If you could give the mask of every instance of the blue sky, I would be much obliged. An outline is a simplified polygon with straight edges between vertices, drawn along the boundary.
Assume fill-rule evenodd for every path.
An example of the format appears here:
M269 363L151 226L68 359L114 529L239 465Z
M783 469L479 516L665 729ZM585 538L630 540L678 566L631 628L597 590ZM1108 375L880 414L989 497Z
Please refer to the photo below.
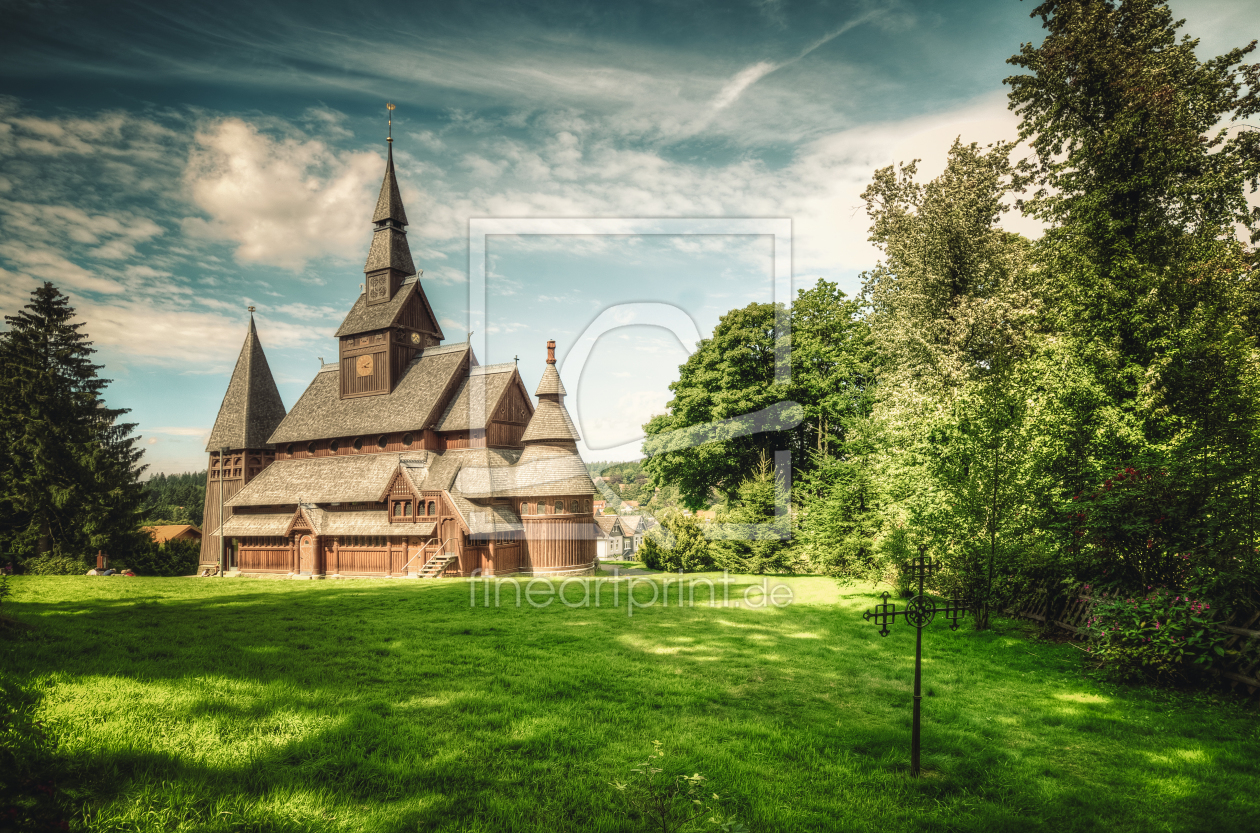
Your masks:
M333 332L358 293L384 159L384 102L395 101L395 148L415 259L449 341L468 336L468 218L791 218L794 282L799 289L824 276L852 294L875 259L858 195L876 167L919 156L926 175L939 171L952 138L984 142L1015 137L1001 82L1020 43L1042 38L1029 2L792 3L788 2L384 4L303 2L135 3L0 0L0 298L6 313L20 307L39 280L52 280L72 297L105 366L111 405L131 408L153 472L201 469L204 445L254 304L263 343L286 405L293 405L324 358L335 356ZM706 336L726 309L772 298L771 248L763 236L554 236L490 238L484 363L519 360L531 389L541 373L546 338L558 339L561 355L599 314L621 303L654 301L678 306ZM590 460L636 457L638 426L669 400L668 386L690 347L651 321L627 318L630 325L602 335L577 379L565 376ZM1260 35L1250 1L1172 3L1206 57ZM1012 215L1007 227L1035 235L1036 227Z

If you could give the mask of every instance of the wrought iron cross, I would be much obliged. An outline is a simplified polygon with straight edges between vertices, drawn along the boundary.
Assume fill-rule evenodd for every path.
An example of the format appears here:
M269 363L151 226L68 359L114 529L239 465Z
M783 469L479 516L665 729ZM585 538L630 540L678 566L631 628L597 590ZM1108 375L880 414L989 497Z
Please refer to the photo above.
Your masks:
M920 775L921 656L923 628L930 624L939 612L950 622L950 630L957 630L961 619L969 612L970 606L966 601L947 600L942 608L924 593L924 581L939 569L939 564L928 559L925 554L926 546L920 546L918 558L910 563L911 574L918 581L918 594L908 601L905 609L898 610L895 603L889 604L890 593L885 592L881 594L882 603L863 614L864 621L873 621L880 626L879 634L884 638L891 633L888 626L900 617L916 628L916 647L914 671L912 730L911 751L911 776Z

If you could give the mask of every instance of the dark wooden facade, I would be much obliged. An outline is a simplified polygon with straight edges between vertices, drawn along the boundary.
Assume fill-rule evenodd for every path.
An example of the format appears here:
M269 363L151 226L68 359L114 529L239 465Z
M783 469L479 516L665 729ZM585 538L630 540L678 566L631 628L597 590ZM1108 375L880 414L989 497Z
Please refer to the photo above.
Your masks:
M210 454L203 512L203 529L207 533L202 536L200 562L204 565L218 564L220 557L220 538L211 532L218 529L221 523L220 506L237 493L277 458L275 452L270 449L229 450L223 461L224 466L220 466L220 455L217 451ZM224 520L232 514L231 507L224 507ZM228 559L227 567L232 567L230 552L224 554ZM220 497L222 491L222 503Z
M549 342L548 369L538 395L549 400L548 420L535 420L535 407L513 364L478 367L470 346L441 345L443 335L422 288L406 240L407 221L395 177L391 153L373 220L376 226L364 273L366 287L339 329L336 384L323 368L308 391L319 390L273 420L277 396L263 422L252 418L250 393L260 385L261 347L247 340L250 361L239 362L215 428L242 425L268 441L231 450L220 475L217 449L211 447L205 519L207 531L220 528L219 500L240 499L224 516L234 543L227 566L249 573L303 576L370 576L576 574L591 570L596 560L596 535L592 506L594 488L577 458L575 431L562 405L563 389L555 370L554 342ZM568 455L577 462L577 479L570 466L562 487L549 480L535 497L516 484L502 492L458 492L450 476L433 489L407 465L436 466L433 455L483 448L498 464L515 465L531 444L551 439L561 442L548 453ZM384 476L373 460L343 460L364 455L396 455L399 467L373 500L364 501L362 484L331 483L342 471ZM202 562L217 563L217 537L206 535ZM490 464L471 453L454 461L470 460L473 469ZM250 483L274 463L282 463L250 491ZM336 497L339 487L356 498ZM484 413L471 406L474 401L485 404ZM491 476L474 470L472 480Z

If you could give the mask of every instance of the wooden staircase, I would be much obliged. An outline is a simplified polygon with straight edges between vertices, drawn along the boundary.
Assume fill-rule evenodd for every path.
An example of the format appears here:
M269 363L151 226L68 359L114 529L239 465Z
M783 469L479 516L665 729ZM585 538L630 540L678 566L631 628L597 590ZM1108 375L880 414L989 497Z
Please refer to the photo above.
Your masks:
M458 558L458 554L449 552L437 554L423 565L417 574L418 578L435 578L441 576L449 565Z

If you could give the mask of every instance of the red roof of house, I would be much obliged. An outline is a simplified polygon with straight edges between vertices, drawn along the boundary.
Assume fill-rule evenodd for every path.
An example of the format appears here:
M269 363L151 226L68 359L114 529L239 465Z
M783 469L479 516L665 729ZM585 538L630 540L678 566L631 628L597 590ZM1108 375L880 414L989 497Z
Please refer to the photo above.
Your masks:
M194 538L199 540L203 534L197 526L183 524L185 525L163 525L142 527L142 531L150 533L156 543L162 544L170 540L182 537L186 539ZM195 534L190 535L184 534L189 531Z

